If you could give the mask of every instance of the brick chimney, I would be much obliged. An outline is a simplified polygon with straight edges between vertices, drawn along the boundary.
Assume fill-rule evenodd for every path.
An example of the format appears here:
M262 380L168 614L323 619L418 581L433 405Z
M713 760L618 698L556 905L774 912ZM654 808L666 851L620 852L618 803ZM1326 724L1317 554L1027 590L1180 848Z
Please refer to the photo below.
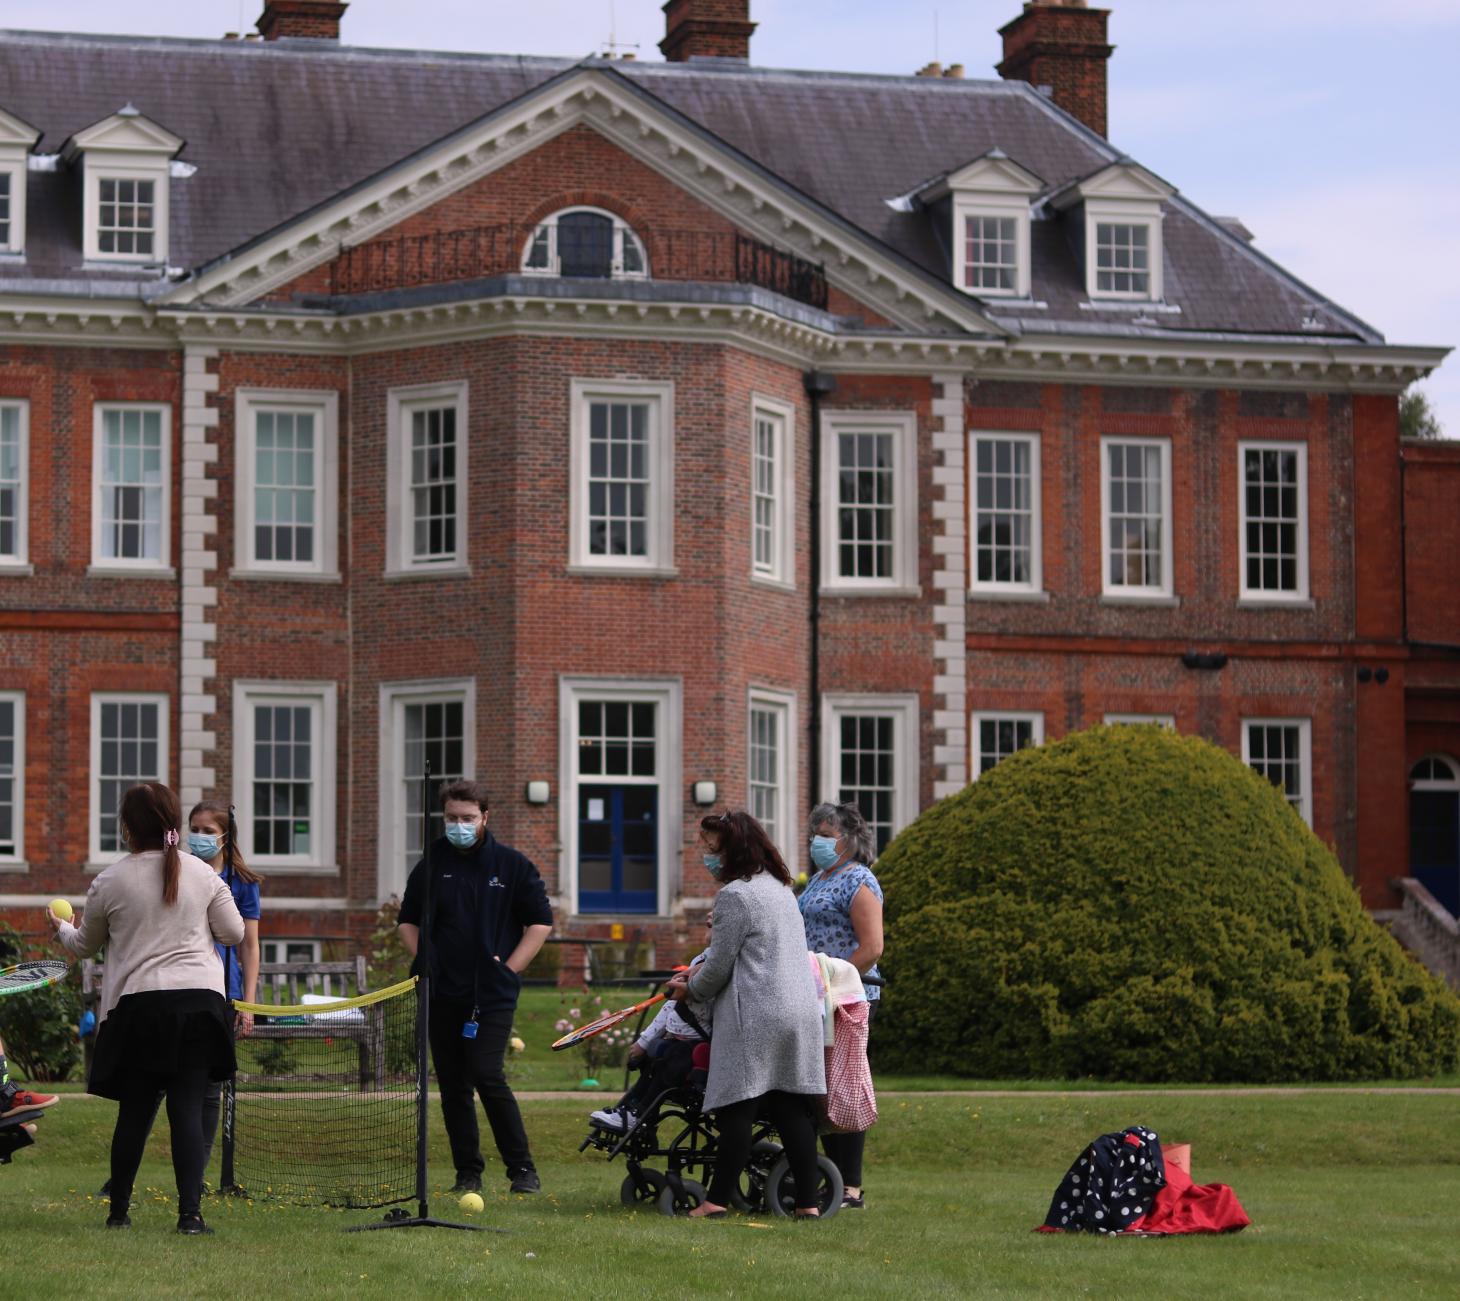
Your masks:
M749 20L749 0L669 0L662 8L666 16L666 36L658 45L667 61L680 62L702 57L729 58L748 62L750 37L757 25Z
M996 67L1001 78L1023 80L1038 86L1051 86L1054 102L1102 136L1107 135L1107 62L1114 48L1106 41L1109 9L1088 8L1085 0L1026 0L1021 15L1001 28L1004 58Z
M264 9L256 24L258 31L266 42L284 38L340 40L340 20L348 5L340 0L265 0Z

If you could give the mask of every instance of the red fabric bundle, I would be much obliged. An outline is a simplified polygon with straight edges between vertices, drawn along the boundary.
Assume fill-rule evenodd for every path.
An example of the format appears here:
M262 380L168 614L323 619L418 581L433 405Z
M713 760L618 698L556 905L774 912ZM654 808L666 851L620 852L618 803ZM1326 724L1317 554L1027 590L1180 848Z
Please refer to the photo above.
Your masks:
M1195 1185L1188 1174L1178 1166L1168 1163L1165 1168L1166 1184L1158 1192L1150 1210L1138 1220L1132 1223L1127 1231L1162 1235L1233 1232L1248 1226L1251 1222L1231 1188L1223 1184Z

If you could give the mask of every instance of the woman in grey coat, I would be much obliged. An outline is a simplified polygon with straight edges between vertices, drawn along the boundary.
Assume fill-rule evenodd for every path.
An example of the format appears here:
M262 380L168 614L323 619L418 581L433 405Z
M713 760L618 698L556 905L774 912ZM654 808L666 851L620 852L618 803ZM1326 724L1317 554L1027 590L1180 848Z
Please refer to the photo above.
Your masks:
M670 982L671 997L714 1001L714 1032L704 1107L715 1114L720 1141L706 1202L689 1213L697 1217L724 1215L750 1151L751 1128L758 1114L772 1123L778 1132L796 1184L799 1217L816 1217L817 1162L813 1102L825 1092L822 1014L790 873L760 824L746 812L733 811L701 820L704 866L723 884L715 900L713 940L703 964Z

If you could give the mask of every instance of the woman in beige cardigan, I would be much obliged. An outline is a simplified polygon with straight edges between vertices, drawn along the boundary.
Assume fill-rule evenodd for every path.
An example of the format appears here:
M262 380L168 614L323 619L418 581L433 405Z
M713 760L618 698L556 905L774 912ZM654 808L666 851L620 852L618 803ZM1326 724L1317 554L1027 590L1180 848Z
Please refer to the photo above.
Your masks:
M88 1090L120 1102L111 1151L111 1206L107 1227L128 1228L131 1193L160 1092L165 1091L179 1201L179 1233L210 1233L200 1214L202 1166L202 1103L207 1082L228 1078L235 1065L221 965L214 944L237 945L244 937L244 925L227 884L202 861L179 850L181 811L176 794L158 782L132 786L123 797L119 815L121 834L132 852L98 874L89 889L83 918L78 927L49 915L58 941L80 958L106 948L98 1035Z

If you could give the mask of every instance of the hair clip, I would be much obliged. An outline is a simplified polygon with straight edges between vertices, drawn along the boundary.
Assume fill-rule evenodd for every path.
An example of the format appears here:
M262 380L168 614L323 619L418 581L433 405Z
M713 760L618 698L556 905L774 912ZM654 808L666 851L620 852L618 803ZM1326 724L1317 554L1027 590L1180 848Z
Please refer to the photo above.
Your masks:
M180 840L180 833L175 829L168 829L164 834L164 841L167 846L176 846Z

